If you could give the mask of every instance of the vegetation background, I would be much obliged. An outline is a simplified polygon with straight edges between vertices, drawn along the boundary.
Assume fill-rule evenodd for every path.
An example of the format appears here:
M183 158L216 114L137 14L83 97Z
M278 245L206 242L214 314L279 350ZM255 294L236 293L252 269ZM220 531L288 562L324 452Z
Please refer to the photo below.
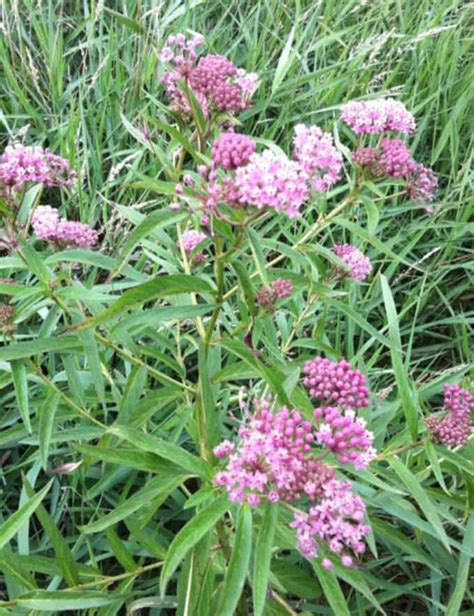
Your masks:
M55 290L67 305L84 300L93 314L132 285L158 273L178 271L178 255L173 253L172 229L160 227L130 243L130 232L149 214L169 204L170 198L153 192L153 181L163 171L159 156L169 148L169 137L155 120L162 116L158 50L168 35L190 29L205 35L210 51L227 54L237 64L262 76L254 107L240 117L247 133L288 146L296 122L316 123L332 130L342 102L374 93L395 95L416 115L419 128L412 142L416 159L434 168L440 179L440 213L431 217L396 197L384 201L383 209L369 199L360 217L347 220L344 233L358 238L388 282L384 287L377 276L347 296L333 298L310 311L297 338L284 345L303 308L302 296L295 297L288 316L280 315L277 327L286 351L274 359L282 367L287 357L305 357L329 347L363 366L380 397L372 425L382 454L375 470L355 476L357 488L367 501L374 529L373 555L360 571L338 570L330 576L298 559L287 536L277 537L282 550L272 561L273 600L268 599L265 614L401 614L438 616L473 615L469 574L474 548L473 443L456 452L426 442L421 416L438 407L444 381L469 385L473 318L472 198L473 190L473 5L462 0L201 0L179 1L1 0L0 5L0 145L20 134L71 159L83 180L74 196L52 192L49 201L102 230L103 240L97 255L71 254L73 285L66 289L57 278ZM18 283L13 298L19 335L0 349L1 423L0 613L59 612L101 614L212 614L195 601L199 590L191 585L202 562L188 558L163 598L158 591L159 569L171 540L193 514L192 485L175 487L176 478L147 444L105 432L100 421L121 416L124 426L188 448L186 392L174 386L184 380L180 363L194 360L184 332L163 312L149 328L137 312L114 335L83 332L51 345L51 339L64 325L59 310L41 284L41 262L26 267L13 255L0 257L0 276L14 276ZM236 357L212 369L210 380L221 419L236 400L240 384L256 375ZM262 231L265 248L293 246L303 228L274 218ZM288 260L285 270L300 273L300 262ZM321 245L336 231L330 226L320 236ZM214 593L222 590L222 576L216 575ZM268 329L262 328L261 341L270 345Z

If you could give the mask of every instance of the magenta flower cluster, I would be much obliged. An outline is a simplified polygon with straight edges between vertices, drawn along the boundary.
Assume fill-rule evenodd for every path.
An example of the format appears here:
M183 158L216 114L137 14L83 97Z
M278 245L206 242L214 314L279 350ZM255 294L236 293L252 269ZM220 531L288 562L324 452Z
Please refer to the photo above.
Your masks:
M348 272L342 270L338 273L343 276L348 275L353 279L360 282L366 279L372 271L372 265L369 258L362 253L358 248L348 244L334 246L332 250L336 256L340 258L348 267Z
M434 209L430 204L434 201L438 184L437 178L431 169L415 161L412 156L411 152L403 140L397 138L383 137L378 147L362 146L355 150L352 155L352 159L374 177L386 176L403 179L406 184L407 194L415 201L425 206L428 213L433 213ZM413 116L408 112L401 102L390 99L378 99L370 101L351 101L342 108L341 118L358 134L369 133L382 133L392 131L407 133L411 133L416 127Z
M318 357L306 362L304 368L305 377L303 382L311 396L319 401L321 406L331 405L343 408L361 408L369 406L369 391L366 385L366 378L358 369L352 369L347 360L333 361L326 358Z
M342 120L357 134L369 133L379 133L391 131L406 133L411 133L415 130L416 126L415 120L413 116L399 100L379 98L374 100L364 101L352 101L343 106L341 116Z
M353 565L353 559L346 551L351 550L360 556L365 550L364 538L370 533L370 527L364 523L365 511L365 505L361 497L353 493L349 482L344 482L333 478L321 485L321 499L318 504L311 506L308 513L302 512L296 514L291 526L296 529L298 547L302 554L310 559L318 556L318 542L326 544L332 553L340 556L343 565L349 567ZM332 563L328 558L324 558L322 564L327 569L332 569Z
M185 82L198 101L205 116L212 110L234 114L242 111L250 106L250 99L259 82L256 74L247 73L242 69L238 69L230 60L221 55L205 55L198 59L198 48L204 44L204 38L199 34L188 40L182 33L168 38L167 44L160 53L161 60L171 68L163 74L162 81L172 102L172 108L176 111L185 115L189 115L191 111L191 104L185 92L180 85L180 81Z
M461 446L467 443L471 432L471 414L474 410L474 400L472 395L466 390L456 385L445 384L444 389L444 408L445 412L443 416L430 416L425 421L428 430L435 440L447 446Z
M0 182L12 188L19 189L27 183L41 183L48 187L58 186L56 187L73 186L76 180L76 172L70 169L70 165L67 160L39 146L26 146L18 144L7 147L0 158Z
M98 237L97 232L87 225L79 222L73 222L59 217L58 211L50 206L38 206L34 212L32 218L32 225L37 238L45 241L79 247L91 247L96 244Z
M324 445L333 452L342 465L352 463L357 470L366 468L375 456L376 452L372 446L374 437L372 432L366 430L366 423L364 419L356 416L355 412L351 409L343 410L328 406L315 409L314 413L316 420L321 421L316 432L316 440L318 444Z
M273 311L275 306L275 302L280 299L290 298L293 293L294 288L292 282L283 278L278 278L269 286L262 286L256 294L255 301L260 305L264 307L269 311Z
M254 152L256 147L256 143L250 137L230 131L231 132L224 132L213 142L211 151L212 157L212 163L214 168L221 167L227 170L234 170L240 167L248 164L251 156Z
M365 384L365 378L358 370L352 370L347 361L333 362L320 357L306 363L305 370L307 376L304 382L312 395L322 402L314 412L315 424L305 419L299 410L289 410L285 406L273 415L268 400L254 402L255 412L239 430L240 441L237 446L226 439L213 450L216 458L227 458L226 468L215 475L215 485L225 487L231 501L257 506L264 500L275 503L279 501L301 501L310 503L308 512L297 512L291 525L296 531L299 551L309 558L316 557L323 544L347 566L354 564L350 551L360 555L365 550L364 539L370 529L364 522L365 506L361 498L352 492L350 483L338 480L333 469L321 460L321 447L326 447L342 465L351 464L357 469L364 469L375 456L372 433L367 430L363 419L357 417L352 408L367 406L369 393ZM325 558L322 564L328 568L332 566L331 560Z

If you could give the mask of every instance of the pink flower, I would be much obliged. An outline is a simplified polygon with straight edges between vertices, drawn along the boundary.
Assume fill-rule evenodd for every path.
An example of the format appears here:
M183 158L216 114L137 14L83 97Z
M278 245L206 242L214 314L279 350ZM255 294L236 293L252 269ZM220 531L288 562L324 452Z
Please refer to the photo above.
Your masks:
M252 154L255 150L256 144L252 139L245 135L238 134L233 132L222 133L213 143L212 148L213 167L222 167L227 170L235 169L248 163Z
M382 152L379 158L379 164L382 171L388 175L397 178L406 176L416 170L417 165L413 159L410 151L401 139L382 138L381 143Z
M96 244L98 237L97 232L87 225L79 222L74 222L59 218L59 213L54 209L49 206L38 206L35 211L32 218L32 225L36 236L40 239L51 242L58 243L62 243L70 246L83 247L91 247Z
M344 122L356 133L378 133L388 131L393 131L406 133L410 133L414 131L416 127L415 121L413 116L402 103L396 100L379 98L367 101L352 101L343 106L341 117Z
M7 185L19 189L27 182L42 183L49 187L56 186L61 187L74 185L76 180L76 172L70 169L69 161L39 146L26 146L19 144L6 147L0 159L0 181Z
M245 167L239 167L236 171L236 183L240 192L240 202L249 205L255 205L258 209L270 207L291 217L298 216L300 206L309 198L309 190L306 179L306 174L298 162L289 160L285 155L277 154L269 149L260 154L253 153L249 162Z
M289 280L282 278L277 278L272 284L271 288L274 295L276 299L283 299L292 296L294 290L293 285Z
M372 445L374 437L372 432L368 431L365 426L365 421L361 418L356 418L354 411L350 410L343 412L338 409L329 406L315 409L314 415L317 420L321 420L316 436L317 443L327 446L334 454L342 465L352 463L357 470L366 468L375 456L376 452Z
M362 147L355 150L352 154L352 158L355 162L361 166L366 167L373 167L378 164L379 158L379 153L377 149L373 147Z
M301 166L307 174L313 189L318 192L326 192L339 180L342 167L342 154L335 148L332 135L330 133L324 132L317 126L306 126L302 124L295 125L295 135L293 139L294 153L295 160L299 162Z
M352 369L346 359L337 362L321 357L316 358L306 362L304 368L305 377L303 381L311 396L319 400L321 406L332 405L342 408L360 408L369 406L369 392L366 386L366 377L358 370Z
M181 237L182 246L185 253L189 254L207 238L205 234L201 232L193 230L188 230L183 233Z
M445 384L444 406L445 412L444 416L440 417L434 416L428 417L425 421L428 430L435 440L447 446L461 446L467 443L471 432L471 414L474 409L474 402L471 394L457 385L453 385Z
M365 504L359 496L353 493L349 482L342 482L335 478L323 483L321 498L318 504L311 507L308 513L301 512L295 514L294 520L290 525L296 529L298 548L303 555L308 558L315 558L318 554L318 542L327 544L331 552L340 556L343 566L351 566L353 562L352 558L347 554L347 550L351 550L357 554L362 554L365 550L364 538L370 533L370 527L364 523L365 511ZM326 558L324 564L325 568L330 568Z
M355 280L361 282L372 272L372 265L368 257L365 256L362 252L352 245L346 244L334 246L332 250L349 268L349 275Z
M230 500L238 503L247 502L251 505L256 502L255 497L268 496L269 502L287 501L297 499L304 495L311 500L315 499L321 491L322 483L330 479L334 472L314 457L308 455L313 441L312 423L304 420L299 410L290 410L284 407L275 415L271 414L268 400L255 402L256 414L239 429L240 442L237 447L229 456L225 470L218 473L215 478L215 483L227 489Z
M407 190L410 197L415 201L422 204L425 204L426 209L429 213L433 213L433 207L429 205L434 200L438 184L438 181L433 171L429 168L421 164L417 164L414 169L410 174L407 181Z

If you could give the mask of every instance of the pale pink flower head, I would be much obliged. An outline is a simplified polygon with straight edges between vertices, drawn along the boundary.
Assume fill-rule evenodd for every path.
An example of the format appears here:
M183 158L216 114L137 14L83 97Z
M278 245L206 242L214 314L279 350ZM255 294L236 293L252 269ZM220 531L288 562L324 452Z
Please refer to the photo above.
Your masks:
M270 150L265 150L262 154L253 153L247 165L236 170L236 180L240 193L240 200L243 204L255 206L260 209L267 207L273 208L278 212L283 212L290 217L298 216L300 207L309 197L309 188L307 183L306 174L298 162L289 160L285 155L276 153Z
M0 182L17 189L21 188L25 183L41 183L48 187L58 187L73 186L76 181L76 172L70 169L69 161L39 146L25 146L21 144L7 146L0 159Z
M335 477L323 484L321 500L310 508L308 513L300 512L295 514L294 519L290 526L296 529L298 548L302 555L308 558L315 558L319 552L319 544L326 544L332 553L340 557L344 567L353 565L353 558L348 554L349 550L358 555L362 554L365 550L365 538L370 532L370 528L364 521L366 508L362 499L352 492L350 483L339 481ZM331 568L326 558L324 564L325 568Z
M95 246L99 235L87 224L60 219L58 211L48 206L38 206L32 217L32 224L35 234L39 239L60 244L85 248Z
M334 246L332 250L336 256L340 258L348 267L350 277L359 282L361 282L368 277L372 270L372 265L369 258L363 254L360 250L353 246L348 244Z
M222 167L227 170L231 170L246 165L249 161L251 156L254 152L257 144L248 136L232 132L224 132L213 142L211 151L214 167Z
M294 159L299 162L301 166L307 174L312 188L317 192L327 192L340 178L342 166L342 155L334 145L332 134L323 131L317 126L307 126L303 124L299 124L294 127L295 135L293 139L294 155Z
M272 283L271 288L274 295L276 299L282 299L287 298L292 296L294 289L292 282L286 279L282 278L278 278Z
M320 406L336 406L347 409L367 407L369 403L369 391L366 385L366 378L359 370L351 368L350 364L346 360L334 361L321 357L317 357L312 360L307 361L304 366L305 377L303 382L312 397L320 401Z
M194 249L198 247L207 237L204 233L198 231L192 230L188 230L182 233L181 240L182 246L185 253L188 254L192 253Z
M378 164L379 158L379 153L377 149L373 147L362 147L355 150L352 154L352 159L358 164L363 167L370 167L372 168Z
M389 99L380 98L367 101L351 101L342 107L341 119L356 133L379 133L389 131L408 133L414 132L416 124L413 116L402 103L393 99Z

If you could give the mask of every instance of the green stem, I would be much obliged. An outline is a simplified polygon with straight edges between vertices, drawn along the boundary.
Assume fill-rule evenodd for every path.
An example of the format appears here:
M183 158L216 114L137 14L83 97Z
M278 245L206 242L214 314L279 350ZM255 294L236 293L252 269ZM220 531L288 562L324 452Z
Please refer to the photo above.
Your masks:
M205 334L204 343L204 351L205 357L207 357L211 340L218 317L223 304L224 292L224 256L222 252L222 241L220 238L216 238L215 243L216 249L215 272L217 287L216 302L216 306L213 311Z

